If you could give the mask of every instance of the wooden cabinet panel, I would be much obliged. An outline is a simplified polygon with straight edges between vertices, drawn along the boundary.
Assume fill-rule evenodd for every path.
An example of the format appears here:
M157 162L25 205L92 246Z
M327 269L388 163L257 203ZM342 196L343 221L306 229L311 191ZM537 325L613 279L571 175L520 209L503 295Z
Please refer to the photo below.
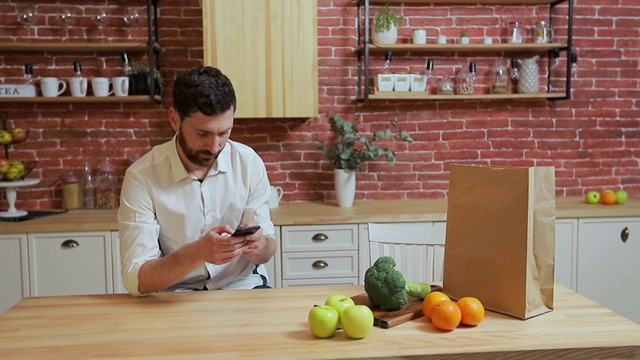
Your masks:
M77 232L73 233L40 233L28 234L29 272L30 296L72 295L87 294L104 294L113 293L111 243L111 237L109 232Z
M28 279L27 240L26 234L9 234L5 235L0 235L0 291L0 315L23 298L29 296Z
M204 63L218 68L232 80L238 101L238 106L235 116L239 118L272 117L313 117L318 115L317 19L317 11L316 0L234 0L203 1Z

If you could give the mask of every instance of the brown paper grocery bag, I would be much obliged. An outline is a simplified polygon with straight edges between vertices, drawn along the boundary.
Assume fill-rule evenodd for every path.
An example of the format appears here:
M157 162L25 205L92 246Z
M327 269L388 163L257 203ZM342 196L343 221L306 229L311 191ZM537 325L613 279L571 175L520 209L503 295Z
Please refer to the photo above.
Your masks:
M443 283L444 292L456 299L466 296L477 297L487 309L523 319L529 318L552 310L554 293L555 235L555 176L553 167L534 167L530 168L452 165L450 175L450 185L448 201Z

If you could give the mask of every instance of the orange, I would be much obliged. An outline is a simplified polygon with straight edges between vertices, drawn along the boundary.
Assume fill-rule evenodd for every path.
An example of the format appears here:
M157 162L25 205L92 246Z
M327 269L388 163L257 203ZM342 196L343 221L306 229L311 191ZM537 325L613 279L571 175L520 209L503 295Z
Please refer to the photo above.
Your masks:
M460 324L461 318L461 311L457 304L450 300L444 300L437 303L434 307L431 314L431 319L436 328L441 330L450 331L456 328Z
M428 294L424 299L422 305L423 314L430 319L433 308L438 302L445 300L450 300L449 296L448 296L442 292L437 291L433 291Z
M601 194L601 201L602 203L607 205L611 205L615 204L617 200L616 196L614 192L610 192L606 191Z
M463 297L458 300L457 304L460 309L461 313L461 323L466 325L475 326L479 324L483 320L485 313L484 308L482 304L477 298L471 297Z

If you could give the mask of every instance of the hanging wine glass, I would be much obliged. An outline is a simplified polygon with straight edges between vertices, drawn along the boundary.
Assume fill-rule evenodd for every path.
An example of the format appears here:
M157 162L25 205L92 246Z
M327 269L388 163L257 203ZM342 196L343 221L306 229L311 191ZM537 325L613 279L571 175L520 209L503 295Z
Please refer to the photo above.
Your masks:
M110 18L106 11L101 9L102 10L99 10L97 15L94 18L95 21L98 27L101 31L103 38L104 36L104 27L109 24L110 20Z
M142 17L143 17L141 8L137 7L131 7L129 8L128 8L127 12L124 17L124 21L130 26L134 27L140 25L142 21Z
M59 20L62 25L64 26L66 35L65 36L65 40L66 42L69 38L69 27L75 23L75 15L71 9L72 8L63 8L59 16Z
M32 4L27 4L21 6L18 11L18 21L23 25L27 27L28 37L30 37L30 28L34 21L35 12L35 8Z

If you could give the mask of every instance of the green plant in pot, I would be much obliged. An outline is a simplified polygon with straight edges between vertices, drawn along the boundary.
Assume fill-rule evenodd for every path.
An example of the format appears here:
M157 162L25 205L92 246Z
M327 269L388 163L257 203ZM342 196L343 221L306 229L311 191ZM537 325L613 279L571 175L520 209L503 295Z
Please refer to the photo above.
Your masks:
M150 95L150 79L149 74L151 71L149 65L143 64L138 62L132 61L130 65L130 69L131 95ZM163 82L163 77L158 69L154 69L153 72L154 86L155 94L160 95Z
M355 196L355 173L364 171L363 164L368 161L376 160L383 157L390 163L395 163L395 152L385 147L379 147L378 142L385 139L400 140L407 142L414 142L409 133L399 128L397 132L393 132L391 127L376 132L369 136L360 133L357 126L359 122L350 122L334 114L330 119L331 128L336 137L332 144L317 143L317 147L335 167L334 176L339 207L351 207ZM392 127L396 126L395 121L391 121Z
M394 44L397 40L397 31L400 27L400 23L403 17L395 14L388 4L378 10L374 16L373 23L373 42L377 44Z

